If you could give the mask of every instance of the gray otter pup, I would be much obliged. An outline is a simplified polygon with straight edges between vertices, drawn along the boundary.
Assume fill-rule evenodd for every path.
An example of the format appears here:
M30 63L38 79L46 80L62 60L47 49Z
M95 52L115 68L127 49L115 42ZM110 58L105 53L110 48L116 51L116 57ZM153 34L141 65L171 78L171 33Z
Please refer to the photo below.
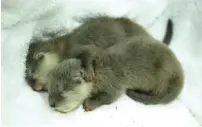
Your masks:
M74 110L80 106L83 102L89 95L91 93L92 85L92 84L93 83L84 81L83 76L83 68L81 68L81 61L78 59L69 59L63 61L54 68L48 75L48 82L49 86L48 90L49 96L49 105L56 110L63 113L69 112Z
M83 106L84 106L85 111L90 111L94 109L103 105L110 104L117 100L121 95L125 93L131 98L137 101L141 102L145 104L165 104L170 102L174 100L180 93L183 87L184 82L184 78L183 71L181 65L172 51L164 44L160 43L156 40L149 36L140 36L126 39L124 43L118 43L104 51L97 58L95 64L95 77L89 86L86 82L87 84L82 77L82 69L80 65L79 59L68 59L74 61L72 65L66 64L62 64L62 69L56 68L53 73L57 72L57 75L60 75L60 78L55 75L50 83L49 101L50 105L56 106L58 102L63 102L58 104L64 104L63 109L64 113L67 109L64 109L72 102L64 103L66 98L75 100L79 96L85 97L89 96L84 102ZM59 100L53 95L63 95ZM76 103L78 104L82 103L83 98ZM62 93L69 93L64 96ZM73 105L76 107L79 105ZM85 91L85 94L82 92Z
M133 36L146 35L150 36L143 27L128 19L123 17L119 18L114 18L106 16L97 16L92 18L86 18L81 26L77 28L72 32L63 36L56 36L54 32L49 35L53 38L47 41L35 40L29 45L28 53L26 59L26 63L25 78L29 85L36 91L40 91L47 90L47 82L46 78L49 71L55 67L61 61L67 58L80 58L82 61L82 65L85 69L84 74L85 80L91 80L94 76L93 68L91 64L93 59L89 52L93 46L98 47L102 49L105 49L119 42L124 42L123 39ZM172 21L168 19L167 32L166 37L164 41L167 45L170 42L172 33ZM44 56L45 53L45 58Z
M106 51L103 54L98 63L102 63L102 67L96 67L96 79L92 82L94 83L93 88L91 92L91 97L85 100L84 104L84 108L86 111L94 109L102 105L111 103L118 99L120 95L124 93L133 99L137 101L141 102L145 104L164 104L168 103L172 101L178 96L181 91L183 87L184 81L184 77L182 68L174 53L164 44L160 43L156 40L150 36L141 36L137 37L134 37L126 40L126 42L117 44L111 47ZM97 63L94 65L98 65Z

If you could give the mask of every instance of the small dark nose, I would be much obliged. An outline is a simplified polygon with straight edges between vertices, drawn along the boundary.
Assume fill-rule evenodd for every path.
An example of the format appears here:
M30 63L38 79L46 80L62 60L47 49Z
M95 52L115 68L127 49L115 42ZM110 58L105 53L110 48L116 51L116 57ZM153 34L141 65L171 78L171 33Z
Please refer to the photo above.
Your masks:
M55 107L55 103L51 103L53 104L50 104L50 107L54 108Z

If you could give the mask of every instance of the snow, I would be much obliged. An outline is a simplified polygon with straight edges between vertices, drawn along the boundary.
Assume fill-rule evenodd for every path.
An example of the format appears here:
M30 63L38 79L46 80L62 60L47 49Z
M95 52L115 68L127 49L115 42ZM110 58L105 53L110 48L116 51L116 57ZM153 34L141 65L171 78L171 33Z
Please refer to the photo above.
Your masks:
M1 108L2 124L5 126L54 126L76 126L101 127L105 126L130 127L188 127L199 127L202 122L202 64L202 39L201 35L202 31L202 2L198 0L95 0L36 0L32 1L20 0L2 0L2 35L1 43L2 61L2 73ZM29 41L33 35L38 35L43 31L63 29L72 30L80 24L76 20L77 17L87 15L93 15L98 13L113 16L126 16L141 24L157 39L162 40L165 31L166 23L169 16L174 20L174 37L170 47L175 53L182 64L185 72L185 86L179 99L168 105L164 105L146 106L132 100L125 96L121 97L118 101L111 105L102 107L92 112L84 112L82 106L77 110L71 113L66 114L62 114L51 110L47 102L47 94L34 92L30 88L25 82L23 76L25 67L24 62L27 48Z

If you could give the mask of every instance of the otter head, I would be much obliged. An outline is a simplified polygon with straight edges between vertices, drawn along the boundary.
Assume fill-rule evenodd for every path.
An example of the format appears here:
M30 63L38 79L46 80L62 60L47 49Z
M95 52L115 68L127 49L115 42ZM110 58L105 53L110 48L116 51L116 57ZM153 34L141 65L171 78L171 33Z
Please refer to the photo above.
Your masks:
M83 70L81 67L81 61L78 59L67 59L69 60L65 60L62 62L51 71L48 76L49 78L48 92L49 94L49 105L56 110L63 113L69 112L79 107L88 96L90 94L92 85L93 84L85 82L83 78Z
M66 49L64 44L68 42L60 41L67 38L64 37L62 36L60 37L47 40L43 40L36 38L32 38L31 42L29 45L27 54L26 58L26 62L25 66L26 66L25 74L25 78L27 82L33 89L33 90L38 91L47 90L47 88L46 84L47 84L46 78L48 73L58 64L61 59L61 53Z
M28 65L27 63L26 70L26 80L32 89L36 91L47 91L47 76L50 71L59 63L59 58L57 54L53 53L49 53L39 52L40 53L35 53L30 59L30 61Z

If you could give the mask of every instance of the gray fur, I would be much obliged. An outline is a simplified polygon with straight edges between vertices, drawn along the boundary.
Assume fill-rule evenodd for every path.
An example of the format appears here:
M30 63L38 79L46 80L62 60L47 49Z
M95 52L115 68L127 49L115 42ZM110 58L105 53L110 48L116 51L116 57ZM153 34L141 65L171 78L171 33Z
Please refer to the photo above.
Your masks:
M183 87L184 81L183 71L181 65L172 51L164 44L160 43L156 40L150 36L139 36L137 37L133 37L129 39L123 40L126 42L116 44L106 50L96 58L95 67L95 77L92 82L93 86L91 91L85 96L89 96L84 103L84 109L87 111L93 110L98 107L103 105L110 104L117 100L122 94L126 93L130 97L135 100L147 104L165 104L170 102L177 98L181 91ZM74 78L69 75L63 75L63 78L65 78L65 82L58 81L59 79L53 76L55 81L60 82L58 86L58 87L55 86L53 90L58 92L58 88L65 86L72 89L62 89L61 92L67 93L76 87L84 86L83 79L80 84L74 85L72 82ZM61 73L75 73L75 69L76 70L82 69L79 64L75 64L74 68L66 67L70 65L64 64L66 68L59 71L56 71L58 76ZM75 92L79 94L82 90L81 88L77 91L72 92L70 96L65 97L69 98L73 96ZM79 73L79 79L82 79L82 75ZM55 83L50 83L50 86L55 85ZM49 92L50 97L53 94ZM75 59L74 59L74 61L80 61Z
M95 52L93 55L88 51L92 50L92 52L97 50L90 49L94 46L101 49L105 49L117 43L121 42L125 39L133 36L137 36L141 35L150 36L143 27L137 24L126 18L120 17L122 18L114 18L106 16L99 16L91 18L87 18L83 20L83 24L72 32L68 34L61 36L57 37L52 34L51 35L53 38L47 41L43 41L36 39L31 43L29 47L28 52L26 59L26 63L25 78L28 83L33 89L39 91L47 89L46 83L38 83L43 85L43 87L35 88L37 82L41 82L38 78L34 78L38 71L39 67L45 60L43 59L39 61L33 58L39 53L44 53L42 54L51 53L55 53L59 57L55 63L63 60L67 58L80 58L82 61L82 65L85 70L84 76L86 81L91 81L94 76L93 68L91 64L95 56L100 53ZM42 75L41 75L40 79L45 79L46 75ZM50 60L54 62L54 58L50 57L53 60ZM172 30L172 25L170 25L170 29ZM165 39L170 41L172 39ZM50 68L46 70L49 71ZM44 72L46 74L49 72Z
M83 102L89 95L92 87L92 84L90 83L85 83L84 79L83 78L83 70L81 67L81 61L78 59L69 59L63 61L54 68L48 75L48 83L49 89L48 87L49 99L49 105L59 112L63 112L64 113L72 111L79 107Z
M116 100L124 91L128 96L137 101L139 101L145 104L165 104L170 102L174 100L178 96L181 91L183 87L184 81L183 71L181 65L172 51L165 45L160 43L151 37L145 36L139 36L128 40L124 44L122 43L117 44L108 49L101 59L101 62L103 62L103 67L97 69L96 72L97 73L96 77L100 77L95 80L96 82L94 85L92 95L96 96L88 99L84 105L88 108L92 106L94 107L99 106L103 104L109 104ZM103 93L100 96L99 93Z

